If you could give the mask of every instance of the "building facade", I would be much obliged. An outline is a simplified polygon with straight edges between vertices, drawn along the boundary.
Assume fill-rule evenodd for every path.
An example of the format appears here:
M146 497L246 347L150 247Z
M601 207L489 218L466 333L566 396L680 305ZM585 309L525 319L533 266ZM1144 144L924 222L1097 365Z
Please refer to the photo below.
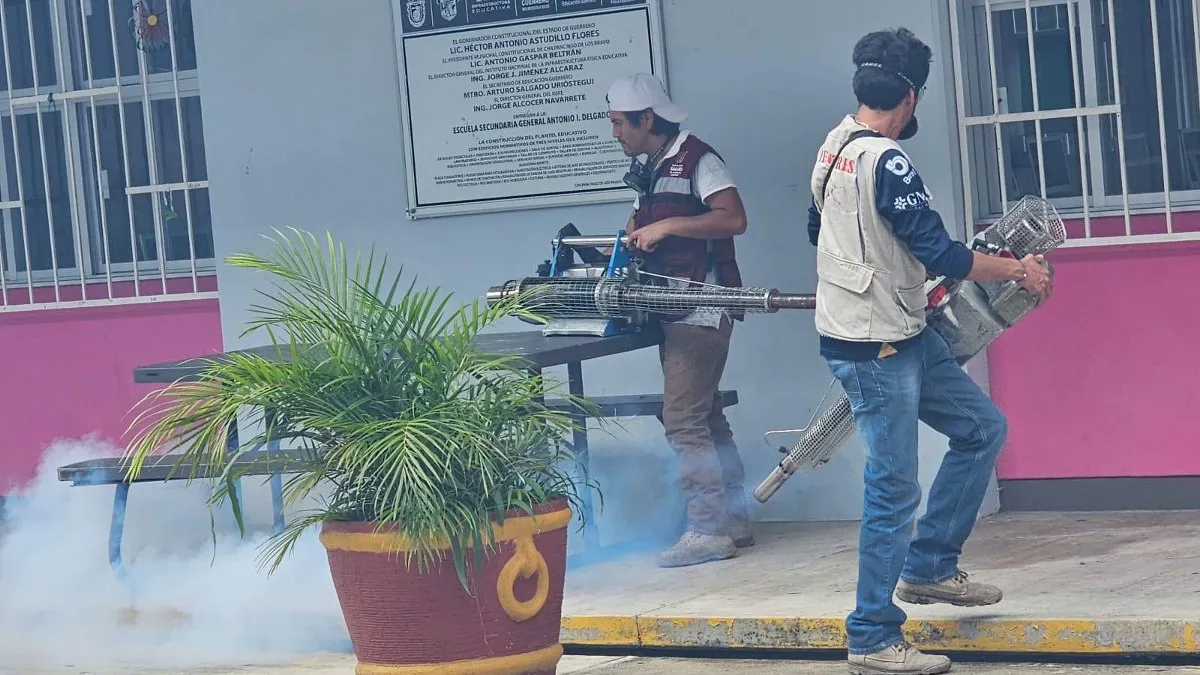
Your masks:
M1038 194L1051 198L1066 221L1070 241L1053 258L1057 266L1057 298L989 351L992 394L1011 416L1011 438L997 469L1006 508L1195 507L1200 461L1192 451L1200 435L1182 423L1198 386L1170 347L1200 327L1200 314L1190 309L1200 297L1200 286L1191 279L1200 253L1200 104L1197 62L1200 46L1195 3L1182 0L985 1L958 2L948 24L952 38L944 52L954 72L962 191L968 222L983 223L999 214L1014 196Z
M55 439L91 435L118 441L128 422L127 411L147 391L132 384L130 368L148 359L173 358L220 349L221 342L195 36L190 2L107 0L0 0L0 258L0 418L7 440L0 454L0 490L30 478L44 449Z
M568 221L588 233L609 233L625 224L629 202L508 210L409 220L406 71L397 54L406 0L356 0L351 4L298 0L2 0L0 217L4 299L0 327L5 427L18 432L0 458L0 481L22 482L52 438L92 433L119 440L128 408L145 392L130 382L133 365L250 345L240 336L258 279L220 262L229 253L258 247L271 228L287 226L332 233L351 248L382 247L411 274L470 299L501 281L530 274L548 254L547 239ZM1012 431L987 508L1195 507L1200 461L1190 450L1200 439L1185 413L1196 387L1178 350L1200 327L1200 285L1189 280L1200 259L1200 42L1192 2L1184 0L853 0L828 16L807 3L759 0L735 12L725 0L661 2L661 60L673 97L692 112L687 126L721 152L739 185L751 225L737 243L747 283L801 292L815 287L814 255L804 233L811 162L823 136L853 105L850 53L855 40L870 29L905 25L934 47L934 69L920 107L921 133L906 144L955 237L968 237L1023 194L1047 195L1068 221L1070 241L1055 254L1057 296L968 367L1008 413ZM809 418L832 379L818 355L810 313L752 316L736 329L724 387L739 389L741 403L728 411L753 484L779 459L760 437L766 430L799 426ZM593 463L611 502L661 490L671 458L657 425L636 420L593 444ZM762 519L857 519L862 465L858 444L852 441L827 467L794 479L756 515ZM589 393L641 393L662 387L657 360L648 350L584 365ZM942 436L922 428L922 479L927 486L946 447ZM445 3L425 0L420 11L431 15Z

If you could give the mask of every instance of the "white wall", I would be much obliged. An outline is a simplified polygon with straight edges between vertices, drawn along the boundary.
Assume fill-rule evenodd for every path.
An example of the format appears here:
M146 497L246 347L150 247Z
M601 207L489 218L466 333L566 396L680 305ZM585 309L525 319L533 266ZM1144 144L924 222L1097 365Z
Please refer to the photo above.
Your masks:
M354 9L323 0L206 0L194 6L217 257L260 246L260 235L272 227L293 226L333 234L352 248L382 247L426 283L443 285L463 298L481 295L489 285L529 274L548 254L548 237L569 220L585 232L609 232L623 224L630 208L624 204L412 221L406 221L398 81L388 0L353 0ZM669 0L663 4L668 70L673 96L693 113L688 126L722 152L739 183L751 226L737 243L746 283L803 292L815 287L813 251L805 235L809 168L823 136L853 105L851 51L855 40L869 30L906 24L935 48L935 71L919 112L922 132L907 144L948 221L958 222L952 169L957 163L946 31L941 28L944 3L939 0L842 0L836 13L814 0L753 0L758 15L730 11L730 0ZM764 430L804 425L832 377L819 356L810 311L750 317L736 329L724 387L739 389L742 403L729 411L747 466L747 488L752 488L779 459L761 440ZM623 431L593 439L594 467L605 488L609 510L645 515L646 499L660 499L670 455L656 421L628 420ZM756 516L762 520L857 519L861 501L861 451L855 439L821 472L793 478ZM583 365L588 393L661 392L661 375L653 349ZM238 338L256 282L243 271L220 266L221 309L226 347L249 346ZM929 485L946 445L944 439L925 428L921 455L923 483Z

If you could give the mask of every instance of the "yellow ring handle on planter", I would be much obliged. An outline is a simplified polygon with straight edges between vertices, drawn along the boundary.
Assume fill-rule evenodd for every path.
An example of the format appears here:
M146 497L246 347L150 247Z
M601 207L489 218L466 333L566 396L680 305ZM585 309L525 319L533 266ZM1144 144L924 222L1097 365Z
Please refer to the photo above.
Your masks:
M497 595L502 608L514 621L521 622L529 620L538 614L544 606L549 596L550 585L549 572L546 561L534 543L532 535L526 534L515 539L515 549L513 555L500 571L497 583ZM525 601L518 601L515 596L515 584L518 577L526 579L537 574L537 587L533 597Z

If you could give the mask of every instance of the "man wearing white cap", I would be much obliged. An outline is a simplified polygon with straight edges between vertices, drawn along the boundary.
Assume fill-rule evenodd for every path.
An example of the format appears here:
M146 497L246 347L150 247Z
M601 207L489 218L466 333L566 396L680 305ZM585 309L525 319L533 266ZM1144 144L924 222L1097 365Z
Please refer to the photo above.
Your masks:
M682 280L681 285L706 283L737 287L742 284L732 237L746 232L747 220L738 191L721 157L714 149L679 126L688 114L668 97L662 81L650 74L637 74L621 77L611 85L607 97L613 134L627 156L634 158L625 181L637 194L627 228L631 246L643 253L646 271ZM669 568L735 557L738 548L754 544L744 488L744 469L719 397L719 383L727 359L733 322L742 318L717 308L702 308L681 319L663 323L664 341L660 349L664 380L663 422L667 439L679 458L682 490L687 501L687 529L676 543L659 557L659 565Z

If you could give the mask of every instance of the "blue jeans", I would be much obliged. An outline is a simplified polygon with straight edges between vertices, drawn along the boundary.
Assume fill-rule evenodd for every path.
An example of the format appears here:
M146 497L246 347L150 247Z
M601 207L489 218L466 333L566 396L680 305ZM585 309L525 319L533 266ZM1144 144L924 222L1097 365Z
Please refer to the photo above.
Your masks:
M872 653L903 640L901 628L907 616L892 600L899 577L909 582L939 583L955 576L962 546L973 529L997 456L1007 437L1007 419L952 357L944 339L928 328L906 349L885 358L862 362L828 359L829 367L844 388L852 407L856 429L865 446L864 502L860 533L856 608L846 621L850 653ZM949 438L949 447L930 490L926 510L913 537L912 524L922 495L918 479L918 419Z

